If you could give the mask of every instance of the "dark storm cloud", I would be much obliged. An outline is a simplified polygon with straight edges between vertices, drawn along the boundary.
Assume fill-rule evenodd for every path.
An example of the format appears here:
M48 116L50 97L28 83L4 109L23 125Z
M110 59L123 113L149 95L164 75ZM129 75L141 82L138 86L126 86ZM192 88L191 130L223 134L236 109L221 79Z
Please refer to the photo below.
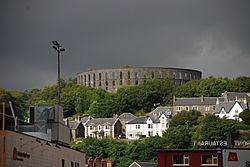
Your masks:
M9 89L25 89L38 88L55 83L57 73L56 54L51 47L51 40L59 40L66 49L62 56L62 74L64 78L74 77L77 73L92 67L100 68L119 67L124 65L139 66L164 66L190 68L201 70L205 76L209 75L235 77L250 74L249 64L250 60L250 36L249 32L250 26L250 15L249 11L250 1L222 0L218 1L202 0L193 0L185 1L179 0L163 1L141 0L107 0L103 1L83 0L70 1L66 0L46 0L42 1L34 0L12 0L8 1L0 1L0 17L1 21L0 32L0 53L1 57L0 66L0 86Z

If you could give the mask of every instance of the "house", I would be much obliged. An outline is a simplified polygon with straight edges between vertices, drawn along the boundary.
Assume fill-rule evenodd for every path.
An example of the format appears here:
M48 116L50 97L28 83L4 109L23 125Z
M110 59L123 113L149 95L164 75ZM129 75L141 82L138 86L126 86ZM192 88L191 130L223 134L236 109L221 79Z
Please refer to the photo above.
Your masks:
M214 150L197 149L199 150L181 149L163 149L157 151L157 155L158 167L170 167L174 166L185 167L183 166L198 167L210 166L217 167L222 167L222 150L212 149Z
M243 119L239 118L239 114L244 111L244 110L248 108L247 103L235 101L231 101L227 102L224 102L220 103L217 105L216 106L216 110L215 115L221 118L232 119L240 121L243 121L241 120Z
M157 167L157 163L143 162L134 162L128 167Z
M199 97L183 98L179 98L173 97L173 115L176 115L177 113L186 110L184 111L197 110L199 111L204 115L211 113L210 114L217 112L216 108L216 104L217 105L224 102L233 102L237 101L240 102L249 103L250 101L250 97L248 93L234 92L225 92L221 94L221 97Z
M134 119L135 117L136 119L136 116L130 113L124 113L122 114L118 117L122 124L122 129L125 131L126 126L125 125L126 123Z
M162 136L164 131L168 128L169 128L169 123L171 116L171 108L169 107L160 107L162 106L158 107L149 114L147 116L139 117L136 118L126 123L126 138L130 140L138 139L143 136L147 137L154 136Z
M75 141L80 138L84 138L85 136L85 130L83 124L79 121L70 121L69 120L68 125L71 131L71 140L74 141Z
M174 96L173 103L173 115L175 115L179 112L184 111L198 110L199 111L204 115L208 114L209 113L211 114L215 112L215 108L217 103L224 101L224 98L220 97L203 97L204 96L200 97L184 98L175 98Z
M118 138L122 133L122 125L119 119L117 118L95 118L88 120L85 125L85 134L86 138L87 136L99 138L108 137L114 138Z
M88 167L112 167L112 161L104 158L96 157L90 157L88 160Z
M227 102L234 101L244 102L246 103L248 102L249 104L250 100L250 95L249 93L235 92L229 92L225 91L227 92L222 93L222 97L225 99L223 100Z

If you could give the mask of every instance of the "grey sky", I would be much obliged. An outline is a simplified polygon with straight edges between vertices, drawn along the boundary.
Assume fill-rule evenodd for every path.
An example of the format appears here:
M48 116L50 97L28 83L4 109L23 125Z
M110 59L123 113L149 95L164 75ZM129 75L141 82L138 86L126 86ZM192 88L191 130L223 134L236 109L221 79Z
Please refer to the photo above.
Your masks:
M124 65L137 66L164 66L169 67L192 68L202 71L204 77L211 75L234 78L241 76L250 76L250 0L244 0L144 0L28 0L0 0L0 19L1 23L0 30L0 87L8 89L22 90L36 88L41 88L55 83L57 76L57 60L56 53L51 46L51 40L58 40L67 50L62 56L62 76L67 79L74 76L78 73L92 67L99 68L119 67Z

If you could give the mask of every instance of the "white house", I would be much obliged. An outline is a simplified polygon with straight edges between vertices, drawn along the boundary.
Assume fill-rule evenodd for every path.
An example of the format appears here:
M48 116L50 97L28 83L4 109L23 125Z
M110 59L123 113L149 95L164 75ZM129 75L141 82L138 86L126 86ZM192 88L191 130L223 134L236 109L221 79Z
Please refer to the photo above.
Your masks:
M239 118L239 114L244 110L248 108L247 103L235 101L230 101L232 102L225 102L221 103L216 106L216 110L215 115L221 118L232 119L240 121L243 121L241 120L243 119Z
M171 109L168 107L157 107L156 109L152 111L149 115L142 117L138 117L126 123L126 138L130 140L139 139L141 135L142 136L146 137L155 136L162 136L164 131L168 128L169 128L169 124L171 112Z

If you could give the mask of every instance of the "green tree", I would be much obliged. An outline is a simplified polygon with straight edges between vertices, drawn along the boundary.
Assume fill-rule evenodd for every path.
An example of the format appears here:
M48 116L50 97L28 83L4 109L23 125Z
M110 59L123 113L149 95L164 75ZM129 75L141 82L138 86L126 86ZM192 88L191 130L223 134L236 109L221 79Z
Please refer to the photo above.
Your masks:
M186 149L191 147L191 136L190 129L187 127L189 126L179 125L176 127L171 127L166 130L163 135L163 139L164 138L166 142L168 147L172 149Z
M184 111L180 112L176 115L174 116L170 122L170 127L172 127L180 125L194 126L198 124L198 119L202 116L201 113L201 112L194 110L190 110L192 111Z
M250 125L250 109L245 109L244 111L239 114L239 116L243 121L245 124Z
M221 119L213 115L207 115L207 116L201 119L201 121L197 127L196 131L197 132L193 133L193 140L196 141L223 141L227 140L229 135L233 136L232 137L232 139L237 139L239 135L239 131L237 128L237 124L238 122L234 120L225 119Z

